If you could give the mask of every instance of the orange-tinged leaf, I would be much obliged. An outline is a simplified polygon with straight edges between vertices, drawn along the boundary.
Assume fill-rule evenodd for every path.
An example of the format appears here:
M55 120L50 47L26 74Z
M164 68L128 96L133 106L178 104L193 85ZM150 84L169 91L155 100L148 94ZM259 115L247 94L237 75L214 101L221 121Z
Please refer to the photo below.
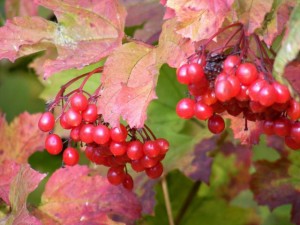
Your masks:
M6 18L12 18L18 16L34 16L38 15L38 5L32 0L31 1L25 0L6 0L5 3L5 10Z
M41 115L40 113L31 115L25 112L18 117L14 119L12 123L8 125L3 114L0 118L0 163L7 159L13 160L19 163L25 163L30 155L36 151L40 151L44 149L44 141L47 134L39 130L37 125L39 119Z
M120 117L121 116L127 121L130 126L139 128L143 126L147 117L146 110L151 100L156 98L155 90L157 79L159 66L157 62L156 52L154 48L143 44L132 42L133 43L128 43L117 49L113 54L109 56L105 64L102 78L102 82L104 89L99 100L99 107L100 111L103 115L105 121L109 122L113 126L118 126Z
M189 56L193 54L195 50L194 46L191 40L183 37L175 32L176 25L176 21L175 19L171 19L166 21L165 20L159 40L158 50L157 50L159 54L158 56L161 60L162 61L167 62L169 66L174 67L179 67L182 62L186 60Z
M26 201L28 196L32 191L36 189L41 180L46 176L46 174L42 174L30 168L29 164L24 164L20 165L12 161L5 161L0 168L0 196L6 203L10 205L11 211L4 220L6 223L4 224L13 224L36 225L40 225L41 223L38 219L30 215L26 207Z
M72 68L82 68L85 66L98 61L109 54L115 48L120 45L122 40L126 13L124 7L119 4L117 0L94 1L67 0L63 1L55 0L35 0L36 3L52 10L53 10L58 20L57 24L38 17L19 17L7 22L5 26L1 27L0 31L3 35L0 37L0 41L3 43L0 48L0 59L7 58L12 61L22 56L45 50L54 46L56 47L57 54L49 58L45 61L43 66L44 72L44 78L60 71Z
M45 190L42 196L42 204L35 213L41 220L45 224L50 224L54 221L58 224L72 225L77 224L119 224L112 221L113 219L126 224L131 224L141 216L141 206L137 198L132 192L128 191L121 186L114 186L108 183L107 179L98 175L93 175L89 173L93 172L86 166L78 166L62 168L58 170L52 175L47 183Z

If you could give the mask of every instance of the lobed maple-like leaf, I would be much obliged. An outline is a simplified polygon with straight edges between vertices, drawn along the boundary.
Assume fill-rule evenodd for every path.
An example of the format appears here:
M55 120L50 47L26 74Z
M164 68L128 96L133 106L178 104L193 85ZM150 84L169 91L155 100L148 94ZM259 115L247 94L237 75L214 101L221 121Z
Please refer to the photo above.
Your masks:
M0 115L0 163L7 159L15 161L19 163L26 163L29 156L36 151L42 151L44 148L44 141L47 135L47 133L40 131L37 125L39 119L41 115L40 113L34 114L30 114L26 112L21 114L16 118L8 125L3 115Z
M3 34L0 38L2 44L0 48L0 59L7 58L12 61L22 56L56 47L57 54L51 54L52 57L44 61L43 68L44 78L60 71L72 68L82 68L85 66L98 61L112 52L114 48L120 45L123 37L124 24L126 13L124 7L120 5L117 0L92 1L74 0L66 0L62 1L56 0L35 0L36 3L52 10L58 19L58 23L51 22L39 17L19 17L8 20L4 26L0 28L0 32Z
M155 49L149 46L139 43L131 42L120 47L109 56L105 64L102 76L102 82L104 89L99 100L99 107L105 121L109 122L113 127L118 126L120 117L121 116L127 121L130 126L139 128L143 126L147 116L146 111L150 101L156 98L155 90L158 74L159 65L157 65L156 53Z
M187 38L182 38L181 35L177 34L176 31L176 19L171 19L166 21L165 21L162 28L162 32L159 39L159 43L158 48L157 50L159 55L157 56L162 60L160 61L166 62L169 66L177 68L178 67L191 55L194 53L195 49L193 44L191 40Z
M263 0L265 1L257 0L250 0L252 1L244 0L237 0L234 5L237 12L237 14L239 21L245 24L246 31L250 34L254 32L255 30L261 26L264 20L266 14L271 11L273 0Z
M159 0L122 0L123 3L127 10L128 14L126 18L126 26L130 27L133 26L142 25L142 29L137 29L134 34L134 38L138 39L150 44L158 40L159 35L161 31L161 29L163 22L164 8L159 2Z
M5 3L5 10L6 18L12 18L18 16L37 16L38 14L38 5L32 0L31 1L25 0L6 0Z
M208 1L186 0L168 0L164 5L170 9L166 11L169 15L164 16L169 18L173 15L176 15L177 23L177 33L181 34L183 37L190 38L194 41L199 41L205 39L209 37L213 34L221 27L224 20L227 16L230 11L233 0L228 0L224 1L218 0Z
M288 204L293 202L296 195L298 195L298 191L294 188L293 183L290 176L288 172L290 166L290 162L286 159L282 158L275 162L261 161L255 162L256 172L252 176L250 187L254 195L256 201L261 205L267 205L271 210L279 206L284 204Z
M89 173L93 172L86 166L78 166L62 168L53 173L46 185L45 191L42 196L42 204L34 214L45 224L63 224L67 225L86 224L97 224L101 225L108 224L131 224L141 216L141 206L136 196L131 192L120 186L114 186L108 183L107 179L98 175L93 175ZM119 223L113 221L123 222Z
M0 196L11 208L10 214L7 215L0 223L2 222L6 224L38 225L42 224L38 219L29 214L26 205L26 201L28 196L32 191L36 189L41 180L46 176L46 174L42 174L30 168L29 164L24 164L20 165L12 161L5 161L0 167Z

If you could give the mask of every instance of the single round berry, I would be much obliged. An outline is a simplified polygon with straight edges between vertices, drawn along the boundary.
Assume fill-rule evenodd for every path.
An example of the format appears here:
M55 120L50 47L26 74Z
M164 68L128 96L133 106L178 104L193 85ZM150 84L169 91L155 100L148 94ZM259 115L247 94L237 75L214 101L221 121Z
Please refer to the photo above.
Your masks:
M290 121L286 118L282 117L280 118L276 120L275 119L274 126L274 132L276 135L284 137L290 134L290 127L291 129Z
M227 80L223 80L216 82L215 87L215 94L218 100L222 102L225 102L229 100L233 97L232 92L233 87L232 87L231 83Z
M65 113L63 113L60 118L60 124L62 128L68 130L66 129L70 129L73 127L67 122L67 118Z
M124 142L126 140L128 132L126 128L123 124L119 124L121 125L119 127L115 127L110 130L110 135L112 140L116 142Z
M223 64L223 71L228 74L234 74L235 70L241 62L241 60L239 56L237 55L232 55L228 56L225 60Z
M300 150L300 143L297 143L292 137L288 136L286 136L285 139L285 144L290 148L294 150Z
M101 125L96 126L93 131L93 138L94 142L96 142L98 144L104 144L109 142L110 138L110 131L108 127L104 125L100 124Z
M156 143L158 142L151 140L149 140L145 142L143 146L143 151L145 155L151 158L153 158L157 157L160 153L160 146Z
M91 143L95 140L93 140L94 126L91 124L85 124L81 126L80 132L79 136L80 134L80 139L81 141L86 143L89 144L87 143Z
M260 89L259 94L259 98L258 100L260 104L267 107L270 106L275 103L276 99L276 92L273 86L269 84L266 84L265 86Z
M239 65L236 72L236 75L241 83L242 84L248 86L252 84L258 77L258 73L255 65L251 63L246 62Z
M290 104L287 110L287 114L290 119L293 120L298 120L300 117L300 103L293 99L290 102Z
M166 139L162 138L159 138L155 140L159 146L160 148L160 154L166 154L169 149L170 145L168 141Z
M232 87L231 91L231 95L232 97L236 97L239 93L241 88L240 86L241 86L239 79L235 76L233 75L229 75L227 78L228 82L230 83Z
M197 102L195 105L195 113L194 113L196 118L198 118L200 120L205 120L211 117L212 116L214 111L212 107L205 104L201 102Z
M148 168L145 170L148 177L152 179L154 179L158 178L162 175L163 171L163 166L160 162L158 163L154 166L150 168Z
M72 128L70 132L70 136L73 141L78 142L82 139L80 139L80 134L81 126L77 126L77 127Z
M55 119L52 113L50 112L44 112L41 116L38 123L38 126L41 131L47 132L51 131L54 127L55 123Z
M190 76L189 76L187 72L188 66L188 64L184 64L182 65L177 69L176 73L178 82L182 84L190 84L191 82Z
M291 125L290 136L293 140L300 144L300 122L296 122Z
M125 154L127 150L127 146L126 142L116 142L112 141L110 144L110 150L114 156L120 156Z
M108 170L107 174L107 178L110 183L114 185L118 185L122 183L125 177L125 176L124 168L122 167L112 167Z
M70 99L71 108L75 110L76 111L83 111L87 108L88 104L88 101L86 97L81 93L76 93L72 95Z
M133 179L132 178L129 174L125 174L125 176L123 180L122 184L124 188L130 191L133 189L134 185Z
M263 123L263 128L262 126L263 130L263 133L267 135L273 135L274 133L274 121L270 120L265 120Z
M251 100L254 101L259 101L259 93L262 88L267 85L267 81L263 80L264 79L259 79L257 80L250 85L248 89L248 94Z
M223 118L219 115L216 114L214 115L208 119L208 128L212 133L217 134L221 133L224 129L225 127L225 123Z
M200 64L194 63L190 63L192 64L188 64L187 71L187 76L190 78L190 82L193 83L198 83L202 81L202 79L204 79L205 78L203 68Z
M58 154L62 151L63 147L63 144L61 139L58 135L54 134L49 134L46 138L45 143L45 147L48 152L49 153L53 155L57 155Z
M155 166L158 162L157 158L152 158L146 155L144 155L140 160L140 161L144 168L149 168Z
M75 127L80 125L82 120L82 117L80 113L76 111L72 108L69 109L69 110L65 112L66 117L66 121L70 126Z
M195 101L189 98L183 98L177 103L176 110L177 115L181 118L185 119L189 119L193 117L194 116L195 106Z
M63 155L63 161L65 165L69 166L73 166L77 164L79 160L79 154L77 150L75 148L71 147L68 147L64 150Z
M276 103L285 103L289 101L291 97L289 90L286 86L281 84L277 82L273 82L272 86L273 86L275 90L277 95L276 98Z
M127 147L127 156L132 160L137 160L143 157L144 156L143 147L143 143L141 141L137 140L133 141L129 142L129 143Z
M97 110L97 106L94 104L89 104L86 109L82 112L82 116L83 120L85 120L87 122L94 123L92 122L96 121L97 117L98 117Z
M141 172L145 170L145 168L142 163L141 160L132 160L130 164L131 164L132 169L136 172Z

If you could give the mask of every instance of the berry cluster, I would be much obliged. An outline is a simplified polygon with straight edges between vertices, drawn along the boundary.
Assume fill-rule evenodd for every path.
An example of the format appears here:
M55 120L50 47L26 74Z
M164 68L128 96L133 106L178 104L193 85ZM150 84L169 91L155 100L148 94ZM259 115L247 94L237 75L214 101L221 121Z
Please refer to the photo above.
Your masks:
M176 109L178 116L184 119L189 119L195 117L200 120L208 120L208 129L215 134L221 133L225 127L224 119L219 115L226 112L233 116L243 115L245 119L245 130L247 130L247 120L252 121L263 121L263 132L268 135L277 135L285 138L285 142L291 149L300 149L300 122L296 121L300 118L300 103L291 97L288 87L276 81L272 75L272 69L273 63L266 52L266 48L256 35L249 37L245 35L241 24L235 24L215 34L209 41L221 32L234 26L239 27L220 50L212 51L205 51L206 45L201 46L197 52L178 68L176 73L178 82L187 85L190 97L181 99L178 103ZM250 47L250 40L255 41L258 48L258 56ZM228 45L233 40L238 41L233 45ZM236 34L240 34L239 38L233 39Z
M79 143L84 147L86 157L93 163L109 167L107 174L107 178L110 183L116 185L122 184L127 190L133 190L133 180L126 167L127 163L131 165L132 169L137 172L145 171L148 177L154 179L160 177L163 172L163 166L161 162L169 149L169 145L168 141L162 138L156 138L150 129L146 126L140 129L126 127L122 124L116 127L112 127L104 121L101 114L99 114L96 104L98 93L88 96L81 88L74 90L66 95L62 95L67 86L63 86L62 90L50 106L48 111L42 114L38 123L39 129L45 132L50 132L45 141L45 148L51 154L55 155L62 153L63 162L65 165L72 166L77 164L79 160L79 154L75 147L71 147ZM60 136L51 132L55 126L55 118L51 111L57 105L59 101L63 102L62 112L58 118L61 127L66 130L70 130L68 141L68 147L63 150L63 142Z

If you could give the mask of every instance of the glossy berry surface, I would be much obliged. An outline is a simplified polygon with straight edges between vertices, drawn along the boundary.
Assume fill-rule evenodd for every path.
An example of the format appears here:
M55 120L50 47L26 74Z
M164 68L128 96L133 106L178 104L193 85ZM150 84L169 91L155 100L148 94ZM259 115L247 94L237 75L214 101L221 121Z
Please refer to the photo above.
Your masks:
M42 114L39 120L38 125L39 129L42 131L46 132L51 131L54 127L55 123L55 119L52 113L50 112L46 112Z
M88 100L87 99L84 95L85 94L80 93L76 93L72 95L70 100L71 108L75 110L76 111L83 111L87 108L88 104Z
M189 119L193 117L195 112L195 101L191 99L187 98L183 98L185 99L181 99L177 104L176 108L176 112L178 116L184 119Z
M212 133L217 134L221 133L224 129L225 128L225 124L224 120L221 116L217 115L214 115L208 119L208 128Z
M63 147L63 144L61 139L58 135L54 134L49 134L46 138L45 143L45 147L48 152L49 153L53 155L57 155L58 154L62 151Z
M79 160L79 154L77 150L75 148L71 147L68 147L64 150L63 155L63 161L65 165L69 166L73 166L77 164Z

